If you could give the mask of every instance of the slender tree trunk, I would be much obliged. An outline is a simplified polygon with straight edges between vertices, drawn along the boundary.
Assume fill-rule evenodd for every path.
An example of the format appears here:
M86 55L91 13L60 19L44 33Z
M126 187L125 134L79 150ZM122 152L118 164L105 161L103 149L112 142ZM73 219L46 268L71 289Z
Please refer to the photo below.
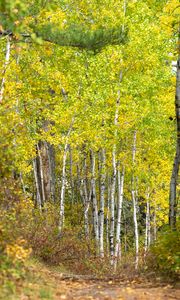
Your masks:
M46 142L46 146L48 155L49 175L49 183L50 189L51 190L47 191L47 195L48 193L50 194L46 197L49 199L53 199L52 200L54 203L56 199L55 190L56 181L55 176L55 153L54 146ZM47 171L48 173L48 170Z
M4 67L2 74L2 78L0 92L0 103L2 103L3 99L4 92L6 79L5 75L6 73L7 67L9 63L10 59L10 52L11 50L10 39L8 35L7 40L6 49L6 53Z
M80 190L81 196L83 200L84 208L84 219L85 237L87 241L89 238L89 215L88 215L90 203L90 200L91 194L89 198L88 196L87 183L86 172L87 166L86 157L86 153L84 159L83 175L82 175L83 177L81 181L81 185Z
M100 217L99 231L100 247L100 255L103 259L104 255L104 202L105 184L106 175L105 170L105 151L106 150L102 149L101 154L101 164L100 187L100 209L99 213Z
M53 146L48 143L45 141L39 141L36 147L37 149L36 165L37 169L37 174L36 172L38 183L39 181L39 189L42 200L42 204L43 204L47 201L53 199L51 200L55 201L55 159L54 150Z
M177 202L177 192L178 178L180 162L180 25L179 28L179 33L178 48L179 52L178 54L179 56L177 62L176 84L175 107L176 116L177 128L177 135L176 152L174 160L173 168L171 178L170 185L169 206L169 224L173 230L176 226Z
M81 185L80 170L79 165L77 162L76 169L77 178L76 181L76 186L75 184L76 188L76 202L78 202L79 198L79 191L81 195Z
M127 226L126 217L126 213L124 209L124 252L126 253L128 249L127 244Z
M116 236L115 254L115 262L114 267L116 272L117 264L118 257L121 257L121 223L122 209L123 197L124 179L124 166L121 175L120 172L119 167L117 171L118 183L118 206L117 219Z
M84 189L85 205L84 211L85 227L85 235L86 239L89 239L89 217L88 213L89 213L90 202L90 198L88 197L87 186L86 179L84 179L83 184Z
M133 215L134 225L135 243L135 266L136 270L138 268L139 254L139 236L138 231L137 214L137 208L136 189L136 185L134 173L135 164L136 148L136 131L134 131L133 145L132 158L133 167L132 182L132 188L131 192L133 205Z
M154 210L153 221L154 225L153 223L154 227L154 238L153 236L155 242L157 238L157 231L156 218L156 207L155 205Z
M111 189L111 181L109 176L108 175L107 186L108 184L107 188L108 192L107 199L107 207L106 222L106 248L107 256L109 256L109 248L110 250L109 243L109 219L110 209L110 205Z
M114 238L115 220L115 198L116 180L116 176L117 172L116 165L116 149L115 145L113 150L112 157L113 172L112 181L111 190L110 207L110 238L109 236L110 244L110 249L111 265L115 264L114 263Z
M37 206L41 211L42 209L42 202L40 190L39 186L38 175L37 161L36 157L34 160L33 158L33 168L35 181L36 189L36 201L35 206Z
M23 175L21 171L20 174L20 179L22 187L23 192L25 197L26 197L26 191L24 182L23 177Z
M146 221L145 236L145 249L144 247L145 253L146 253L149 247L151 242L150 227L150 210L149 195L149 188L147 193L146 200Z
M60 213L59 224L59 234L61 234L64 224L65 215L64 214L64 205L65 197L66 179L66 166L67 154L69 146L68 144L69 138L70 135L72 130L75 118L73 116L71 124L66 137L66 141L65 143L63 156L62 169L61 185L60 200L60 210L59 215Z
M115 199L116 181L117 170L116 161L116 147L117 131L118 119L119 115L120 97L120 90L119 88L116 104L116 108L114 121L115 129L114 135L115 141L113 148L112 157L112 162L113 172L112 181L111 192L110 211L110 217L111 215L110 224L110 252L111 260L110 262L112 266L114 263L114 238L115 220L115 211L114 213L115 205ZM120 85L122 81L123 75L122 71L120 71L119 80L119 85Z
M90 153L91 171L91 195L93 210L93 218L94 232L96 244L96 248L98 254L99 251L99 230L98 213L98 208L96 194L96 189L95 172L95 156L93 151L91 150L90 149Z
M66 180L66 164L68 148L68 144L66 142L64 149L63 160L62 169L61 186L60 203L60 211L59 228L59 233L61 233L64 225L64 204L65 196Z
M73 172L73 160L72 149L70 145L69 147L70 163L70 177L71 193L71 202L73 206L74 203L74 187Z
M37 148L39 161L40 173L41 188L42 196L42 200L43 204L44 204L46 200L45 195L44 182L43 169L43 165L41 153L39 145L39 143L37 143Z

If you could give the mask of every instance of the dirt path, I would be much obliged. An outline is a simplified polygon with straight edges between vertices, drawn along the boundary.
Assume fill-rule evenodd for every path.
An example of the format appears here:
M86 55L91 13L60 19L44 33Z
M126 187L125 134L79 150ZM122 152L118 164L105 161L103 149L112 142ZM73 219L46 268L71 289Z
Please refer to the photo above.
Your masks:
M128 286L122 283L118 285L117 284L111 284L103 283L99 284L93 283L85 283L81 284L77 283L69 284L67 281L66 284L70 288L64 293L56 294L57 299L66 299L71 300L69 299L75 300L73 299L82 300L91 299L104 300L102 299L109 300L135 300L139 299L146 300L144 299L151 300L157 300L164 299L168 300L173 299L180 299L180 292L170 287L139 287L131 285Z
M169 285L162 284L158 286L149 282L143 283L141 279L136 278L136 280L130 282L127 280L119 280L121 279L115 281L111 280L108 281L87 279L86 277L70 276L67 278L62 274L56 271L45 270L46 274L46 282L51 283L53 290L53 295L52 299L57 300L65 299L70 300L91 300L89 299L104 300L163 300L180 299L180 289L176 289ZM41 274L42 276L42 269Z
M12 298L8 296L0 298L4 300L39 300L43 299L56 300L107 300L163 300L180 299L180 289L174 288L170 285L159 283L159 285L151 282L145 281L137 277L133 280L130 281L126 279L106 280L90 279L84 276L70 275L66 275L56 270L50 269L42 264L36 264L31 267L29 274L29 279L24 284L19 286L16 296Z

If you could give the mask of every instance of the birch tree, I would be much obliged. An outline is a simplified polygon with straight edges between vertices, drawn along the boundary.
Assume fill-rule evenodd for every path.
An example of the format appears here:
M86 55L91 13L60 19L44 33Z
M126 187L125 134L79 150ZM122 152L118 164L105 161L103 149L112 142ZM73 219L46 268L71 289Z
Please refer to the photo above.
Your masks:
M137 133L135 129L133 139L132 157L132 164L133 170L131 182L131 191L133 207L133 213L134 227L135 245L135 266L136 270L138 268L139 254L139 235L138 230L137 213L137 205L136 192L137 194L136 185L136 179L134 174L135 168L136 149L136 143Z
M99 228L98 211L98 207L96 195L96 187L95 170L96 172L95 165L95 155L93 150L91 148L90 152L90 156L91 172L91 197L93 213L93 219L94 233L96 245L96 249L98 254L99 254Z
M10 58L10 53L11 47L10 38L8 35L7 37L6 50L5 61L2 74L2 78L0 90L0 103L2 103L3 99L4 91L5 87L6 77L5 78L7 68L9 64Z
M145 248L144 246L145 253L146 253L150 245L151 241L151 232L150 215L150 204L149 199L150 195L149 188L148 188L146 196L146 212L145 229Z
M118 195L117 212L117 219L116 232L116 236L115 253L115 264L114 266L116 271L118 258L119 256L121 259L121 225L122 209L123 199L124 181L124 176L125 170L123 166L122 171L121 175L120 172L120 171L118 166L117 174L118 180Z
M65 214L64 205L65 196L66 180L66 163L68 151L69 145L69 137L71 133L74 122L74 118L73 116L70 127L66 136L65 141L63 157L62 164L62 168L61 185L60 200L60 204L59 221L59 234L61 234L64 224L64 219L65 217L64 212Z
M105 196L105 181L106 177L105 164L105 151L103 148L101 151L101 160L100 177L100 203L99 218L100 222L99 223L99 239L100 255L103 259L104 255L104 216Z
M84 223L85 233L85 237L88 241L89 237L89 233L90 235L89 228L89 211L91 199L90 200L91 194L91 190L88 196L87 178L87 161L86 152L84 155L84 161L83 172L81 182L80 190L82 199L83 199L84 209Z

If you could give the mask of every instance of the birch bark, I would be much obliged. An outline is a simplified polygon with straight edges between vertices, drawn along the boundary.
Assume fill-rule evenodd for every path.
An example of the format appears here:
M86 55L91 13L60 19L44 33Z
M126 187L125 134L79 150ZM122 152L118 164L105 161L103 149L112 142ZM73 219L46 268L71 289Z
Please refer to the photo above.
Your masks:
M99 240L100 246L100 255L103 259L104 255L104 202L105 184L106 175L105 170L105 151L106 150L102 149L101 154L101 163L100 174L101 172L100 181L100 206L99 217L100 221L99 228L99 236L100 242Z
M70 177L71 193L71 202L73 206L74 200L74 187L73 172L73 158L72 149L70 145L69 147L70 163Z
M137 214L137 210L136 193L137 193L135 185L135 179L134 172L135 166L136 148L136 131L134 131L133 145L132 156L132 162L133 166L132 179L131 183L132 187L131 186L131 191L133 206L133 215L134 225L135 243L135 269L139 268L138 267L139 255L139 236L138 231Z
M61 185L60 202L60 211L59 228L59 233L61 233L64 225L64 206L65 192L66 176L66 163L68 148L68 143L66 143L64 149L63 159L62 168Z
M43 165L41 153L39 145L39 143L37 143L37 148L39 161L40 173L41 188L42 194L42 200L43 204L44 204L46 200L45 195L44 182L43 169Z
M89 238L89 215L88 215L90 203L90 200L91 194L88 198L87 181L86 175L87 169L87 162L86 153L84 159L83 173L83 177L81 181L80 191L84 206L84 221L85 237L87 241Z
M116 167L116 147L114 144L114 147L112 155L113 174L112 179L111 191L110 206L110 238L109 236L110 244L110 254L111 259L110 261L112 266L114 263L114 238L115 220L115 214L114 210L115 206L115 197L116 179L117 170Z
M67 156L69 145L68 146L69 138L69 137L71 133L75 118L73 116L71 124L66 137L64 149L62 165L62 169L61 184L60 200L60 204L59 221L59 234L61 234L64 224L64 218L65 220L64 211L64 203L65 197L66 179L66 164Z
M10 54L11 48L10 39L8 35L7 39L6 50L5 62L4 65L4 69L2 73L2 78L0 92L0 103L2 103L3 99L4 92L5 86L6 78L5 76L6 72L10 59Z
M112 266L114 263L114 238L115 220L115 214L114 210L115 206L115 199L116 181L117 170L116 161L116 144L117 132L118 118L119 114L120 96L120 89L118 92L118 95L116 103L116 108L114 121L115 129L114 135L115 141L113 148L112 157L112 165L113 169L112 182L111 189L110 208L110 217L111 215L110 222L110 238L109 236L110 244L110 255L111 259L110 261ZM119 81L119 85L122 81L122 76L123 74L121 70L120 72Z
M96 189L95 172L95 156L93 151L91 150L90 151L91 172L91 197L93 209L93 219L94 231L96 246L97 253L99 253L99 229L98 214L98 210L96 194Z
M116 235L115 255L115 264L114 266L116 271L117 265L118 256L119 257L121 257L121 223L122 209L123 197L124 179L124 166L121 175L120 172L119 167L117 172L118 182L118 207L117 218Z
M109 247L110 249L109 244L109 219L110 209L110 205L111 189L111 183L110 176L108 176L107 184L108 184L107 188L108 190L107 203L107 207L106 222L106 248L107 256L109 256Z
M146 221L145 236L145 249L144 247L145 253L146 253L149 247L151 242L150 227L150 210L149 195L149 189L148 189L146 197Z
M155 242L157 238L157 231L156 218L156 206L155 204L154 211L153 221L154 231L153 229L154 235L153 237L154 239Z

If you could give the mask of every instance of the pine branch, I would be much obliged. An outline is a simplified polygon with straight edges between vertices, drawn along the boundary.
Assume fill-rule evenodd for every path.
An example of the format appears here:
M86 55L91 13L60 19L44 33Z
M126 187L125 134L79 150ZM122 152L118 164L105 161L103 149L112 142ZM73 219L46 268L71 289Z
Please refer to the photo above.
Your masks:
M104 47L108 45L119 45L125 43L127 40L127 30L122 30L122 28L118 28L104 29L101 28L93 31L87 30L85 31L81 28L76 27L67 29L62 31L55 29L50 25L44 25L46 26L33 28L35 34L43 40L62 46L67 46L90 50L100 50ZM13 32L8 30L4 31L0 31L0 37L11 35L13 38ZM31 35L27 33L22 33L19 35L23 38L31 38Z
M98 29L94 31L85 31L81 28L76 27L67 29L62 31L55 29L50 25L46 25L37 29L34 29L35 33L44 40L62 46L68 46L92 50L99 50L107 45L118 45L124 43L127 39L127 30L123 32L122 28L102 29Z

